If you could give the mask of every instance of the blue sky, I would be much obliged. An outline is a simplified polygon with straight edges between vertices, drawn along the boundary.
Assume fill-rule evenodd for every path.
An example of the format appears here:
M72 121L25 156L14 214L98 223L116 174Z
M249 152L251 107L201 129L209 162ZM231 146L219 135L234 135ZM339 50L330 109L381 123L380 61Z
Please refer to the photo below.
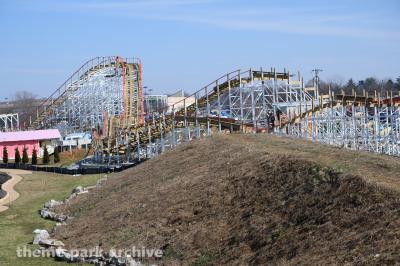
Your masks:
M31 91L40 96L47 96L88 59L98 56L117 55L125 57L137 57L142 58L144 85L158 92L171 92L181 89L192 92L231 70L261 67L299 71L308 79L311 75L311 70L316 67L324 69L322 79L341 81L352 77L358 80L372 75L380 79L400 77L400 0L337 0L333 1L265 0L116 0L112 1L66 0L0 0L0 85L0 100L10 96L17 90Z

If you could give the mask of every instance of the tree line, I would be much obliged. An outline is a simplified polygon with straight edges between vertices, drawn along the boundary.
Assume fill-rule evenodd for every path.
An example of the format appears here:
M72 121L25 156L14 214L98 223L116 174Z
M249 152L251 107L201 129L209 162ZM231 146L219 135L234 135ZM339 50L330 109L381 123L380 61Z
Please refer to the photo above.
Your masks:
M39 99L36 95L30 92L26 91L17 91L9 98L11 99L5 98L1 105L0 113L5 114L18 113L19 118L19 122L21 127L28 126L30 121L30 116L35 115L36 110L39 105L43 103L43 99Z
M29 162L28 151L26 147L24 147L22 151L22 159L20 152L18 148L15 148L15 150L14 163L18 164L22 162L24 164L30 163ZM46 164L50 163L50 155L48 151L47 146L44 146L43 156L42 161L43 164ZM34 148L32 152L31 162L32 166L38 164L38 156L36 148ZM3 163L8 163L9 159L8 158L8 150L6 146L3 147L3 152L2 157ZM57 148L55 148L54 151L53 159L54 163L58 163L61 161L60 158L59 152Z
M361 96L364 92L371 96L375 96L375 92L383 97L390 96L392 92L394 96L398 96L400 91L400 76L394 81L391 79L379 80L373 77L369 77L363 80L357 81L351 78L347 82L343 83L336 81L328 81L320 80L319 85L319 90L320 94L327 94L330 90L336 94L340 94L343 92L346 94L353 94L354 92ZM306 86L313 86L313 79L307 82Z
M319 80L319 94L328 94L329 90L330 90L336 94L340 94L343 92L346 94L353 94L354 92L361 96L364 92L371 96L375 96L375 92L379 93L382 97L389 95L393 92L395 96L399 95L400 89L400 76L394 80L388 79L380 80L374 77L369 77L363 80L356 81L352 77L346 82L336 81L332 81ZM0 113L18 113L21 127L29 125L30 121L30 116L35 115L35 112L38 106L43 103L44 99L38 99L37 95L27 91L17 91L6 103L1 106ZM314 80L310 80L306 83L306 87L310 87L314 85ZM182 95L188 96L188 94L182 91Z

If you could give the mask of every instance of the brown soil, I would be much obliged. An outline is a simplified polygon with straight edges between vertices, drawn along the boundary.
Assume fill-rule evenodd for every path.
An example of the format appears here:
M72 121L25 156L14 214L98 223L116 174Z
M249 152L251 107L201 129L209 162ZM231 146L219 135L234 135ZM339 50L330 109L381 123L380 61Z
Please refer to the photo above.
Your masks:
M176 149L119 174L110 177L104 186L82 196L60 210L76 218L56 232L56 237L64 242L70 248L87 248L99 245L106 249L111 247L128 248L132 246L163 249L165 256L157 263L168 265L196 265L335 264L391 264L400 262L400 203L397 198L400 187L400 162L398 158L348 151L291 139L260 135L235 135L231 136L218 136L181 145Z

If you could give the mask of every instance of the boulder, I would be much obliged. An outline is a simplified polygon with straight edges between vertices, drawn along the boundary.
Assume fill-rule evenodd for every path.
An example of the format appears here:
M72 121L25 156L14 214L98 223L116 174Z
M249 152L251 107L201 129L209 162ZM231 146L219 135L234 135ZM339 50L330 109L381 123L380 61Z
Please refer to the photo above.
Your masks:
M39 240L38 244L43 246L52 247L50 246L59 247L63 247L64 245L64 243L60 241L55 239L51 239L49 238L50 239Z
M107 175L104 175L106 176L100 179L96 182L96 187L100 187L101 186L106 182L108 178L107 179Z
M33 243L34 244L39 244L40 241L42 241L46 240L50 238L49 233L45 230L43 230L37 229L33 231L34 236Z
M91 257L86 257L85 260L85 262L90 264L101 265L101 257L93 256L89 256Z
M58 247L62 247L65 246L63 242L58 240L54 240L52 243L52 246Z
M63 248L58 247L55 251L55 256L56 260L59 260L71 262L80 262L82 261L78 255L73 255L67 250Z
M52 200L49 201L44 204L44 207L47 208L52 208L56 206L62 205L63 203L64 202L57 201L52 199Z
M55 258L59 260L62 260L69 261L71 257L71 254L68 252L69 251L63 248L57 248L55 251Z
M72 199L76 198L78 194L76 193L72 193L69 197L64 200L64 202L67 202Z
M115 250L114 249L110 249L109 252L107 252L103 253L103 258L106 263L106 265L120 265L120 263L119 258L118 258Z
M126 265L129 266L142 266L143 264L141 262L137 261L134 259L129 255L126 258Z
M79 194L83 192L84 190L84 188L82 186L78 186L73 189L71 194Z
M38 244L42 246L51 246L51 245L53 241L52 239L42 239L38 241Z
M43 208L40 212L40 214L42 218L52 220L58 222L63 222L67 220L68 218L68 216L60 214L55 213L55 212L50 211L46 208Z

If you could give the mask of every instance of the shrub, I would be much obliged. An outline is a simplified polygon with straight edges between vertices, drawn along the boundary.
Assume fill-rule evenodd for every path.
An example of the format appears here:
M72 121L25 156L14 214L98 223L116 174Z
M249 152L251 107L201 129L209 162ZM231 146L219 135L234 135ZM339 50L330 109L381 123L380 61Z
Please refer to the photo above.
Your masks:
M54 163L59 163L60 161L60 157L58 149L58 147L55 147L54 152Z
M35 147L32 152L32 156L31 161L32 165L36 165L37 163L37 151Z
M49 157L49 155L46 144L44 147L43 160L43 164L48 164L50 160Z
M6 146L4 146L3 149L3 163L8 163L8 151Z
M18 149L19 148L15 148L15 163L20 163L21 162L21 158L20 153Z
M26 164L27 163L29 162L28 154L27 149L25 146L23 149L22 159L22 163Z

